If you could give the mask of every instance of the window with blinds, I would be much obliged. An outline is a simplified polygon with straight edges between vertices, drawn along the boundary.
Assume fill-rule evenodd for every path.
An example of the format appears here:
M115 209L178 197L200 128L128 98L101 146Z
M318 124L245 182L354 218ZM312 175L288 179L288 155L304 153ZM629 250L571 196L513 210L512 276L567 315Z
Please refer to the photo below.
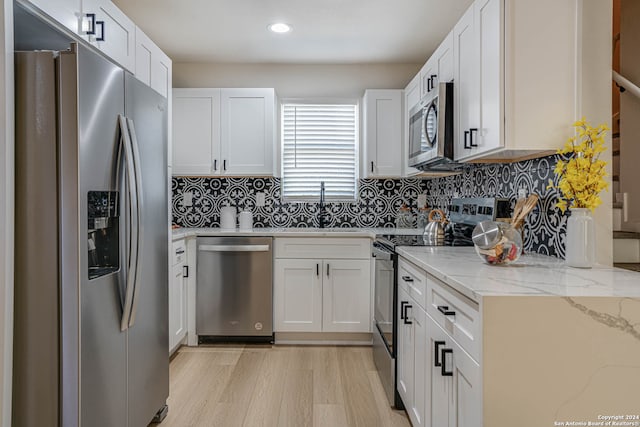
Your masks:
M357 172L358 110L356 104L333 104L283 103L282 108L282 196L285 201L317 201L320 196L320 182L325 181L325 200L342 201L355 201L357 191Z

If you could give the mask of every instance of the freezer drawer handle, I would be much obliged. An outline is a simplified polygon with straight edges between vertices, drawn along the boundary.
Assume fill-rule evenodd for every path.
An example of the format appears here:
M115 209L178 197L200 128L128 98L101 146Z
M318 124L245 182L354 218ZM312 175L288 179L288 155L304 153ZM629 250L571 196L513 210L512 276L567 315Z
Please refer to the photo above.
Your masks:
M199 245L197 250L204 252L268 252L270 249L270 245Z

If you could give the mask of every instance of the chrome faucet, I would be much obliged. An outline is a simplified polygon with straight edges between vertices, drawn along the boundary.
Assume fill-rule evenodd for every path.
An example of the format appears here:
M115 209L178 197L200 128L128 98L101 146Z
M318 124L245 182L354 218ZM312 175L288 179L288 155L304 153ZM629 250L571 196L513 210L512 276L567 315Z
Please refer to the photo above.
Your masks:
M325 207L325 199L324 201L325 195L325 185L324 181L321 181L320 186L320 197L318 213L318 218L319 228L324 228L325 226L325 214L326 216Z

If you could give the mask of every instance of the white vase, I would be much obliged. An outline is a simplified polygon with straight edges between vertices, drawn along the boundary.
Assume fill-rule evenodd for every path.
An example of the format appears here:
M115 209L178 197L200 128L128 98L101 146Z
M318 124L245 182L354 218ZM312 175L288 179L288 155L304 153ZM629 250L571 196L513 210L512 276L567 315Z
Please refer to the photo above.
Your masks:
M565 244L565 259L568 266L580 268L591 268L595 260L595 232L593 219L590 210L585 208L572 208L570 216L567 222L567 228Z

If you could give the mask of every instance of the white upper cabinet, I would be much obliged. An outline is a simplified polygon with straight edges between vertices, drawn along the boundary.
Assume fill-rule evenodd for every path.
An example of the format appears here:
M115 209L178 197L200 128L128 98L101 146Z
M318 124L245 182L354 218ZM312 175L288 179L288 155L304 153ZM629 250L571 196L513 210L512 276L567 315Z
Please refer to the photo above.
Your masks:
M221 143L222 173L226 175L272 175L273 171L275 128L275 90L270 88L244 89L221 89Z
M382 177L402 177L402 163L403 157L402 142L402 112L403 90L366 90L363 100L364 118L363 159L362 176L367 178Z
M79 33L80 18L81 12L81 0L30 0L30 2L52 18L70 30L75 33Z
M426 63L421 70L419 74L420 75L421 97L426 97L436 88L439 82L448 82L454 79L454 68L453 64L454 60L453 53L453 32L450 32Z
M454 28L455 88L455 158L462 161L507 159L512 160L549 154L560 148L572 132L571 124L577 115L578 85L580 81L577 70L580 22L577 2L559 2L551 0L524 2L509 0L476 0Z
M84 32L88 37L89 42L115 61L128 70L135 74L136 61L135 54L135 40L136 26L128 17L109 0L82 0L83 21L82 25Z
M454 118L455 128L454 135L456 135L454 150L454 157L461 160L466 155L466 151L477 145L477 136L480 118L479 105L479 74L477 68L478 56L477 39L474 22L474 8L471 6L456 25L453 32L455 59L455 88L454 92L456 99L454 103Z
M173 89L173 99L172 174L177 175L214 175L219 174L220 168L220 89Z
M168 57L140 28L136 27L135 39L136 43L135 61L135 76L140 80L152 88L165 97L169 95L171 88L171 75L172 65L171 61Z
M173 89L173 163L172 174L177 175L226 176L251 175L273 175L275 108L275 94L273 89Z

